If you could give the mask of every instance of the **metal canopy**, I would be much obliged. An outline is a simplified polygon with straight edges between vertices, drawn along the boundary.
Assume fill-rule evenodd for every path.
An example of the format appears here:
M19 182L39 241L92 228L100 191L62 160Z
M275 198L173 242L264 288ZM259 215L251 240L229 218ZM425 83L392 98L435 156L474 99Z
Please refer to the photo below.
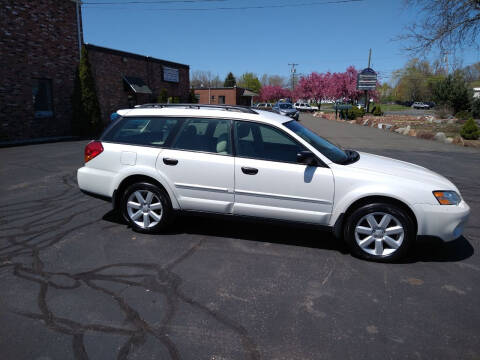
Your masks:
M146 85L144 81L140 78L128 76L124 76L124 78L123 78L126 83L135 93L140 94L152 94L152 92L150 88Z

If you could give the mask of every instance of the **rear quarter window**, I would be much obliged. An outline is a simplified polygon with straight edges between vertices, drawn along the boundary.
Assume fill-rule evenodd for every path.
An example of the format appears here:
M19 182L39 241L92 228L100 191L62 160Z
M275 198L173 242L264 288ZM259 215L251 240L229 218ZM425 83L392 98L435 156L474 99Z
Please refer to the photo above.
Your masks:
M155 117L124 117L105 133L101 140L108 142L131 144L138 145L163 146L173 134L173 132L180 120L179 118Z

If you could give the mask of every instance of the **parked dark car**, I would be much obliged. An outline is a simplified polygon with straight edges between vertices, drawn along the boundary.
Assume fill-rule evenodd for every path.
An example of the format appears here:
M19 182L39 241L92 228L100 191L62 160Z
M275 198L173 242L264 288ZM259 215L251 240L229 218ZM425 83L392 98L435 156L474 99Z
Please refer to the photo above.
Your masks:
M289 117L297 121L299 120L299 111L295 109L291 103L283 102L278 102L273 106L272 111L281 115L284 115Z

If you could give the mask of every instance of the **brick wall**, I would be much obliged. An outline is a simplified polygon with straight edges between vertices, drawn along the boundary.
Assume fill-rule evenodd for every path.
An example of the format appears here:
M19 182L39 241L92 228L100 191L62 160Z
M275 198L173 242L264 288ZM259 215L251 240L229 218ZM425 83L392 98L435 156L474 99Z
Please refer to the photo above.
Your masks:
M202 104L219 104L219 96L225 96L225 105L237 105L237 97L236 92L237 94L236 88L213 88L211 89L195 89L195 94L200 96L199 103ZM211 99L209 103L209 95Z
M79 58L76 10L76 4L70 0L0 0L0 141L9 141L45 137L70 135L71 101L75 71ZM42 118L35 118L32 97L32 88L36 78L51 79L53 98L54 117Z
M129 98L136 104L141 104L149 102L156 102L161 90L166 89L169 97L178 97L181 102L188 102L189 90L189 66L153 58L87 44L88 55L95 79L98 97L104 122L108 122L112 112L122 108L127 108L133 104L129 102ZM126 86L123 79L125 76L131 77L141 78L152 91L152 95L142 94L136 94ZM163 66L174 68L179 70L179 83L167 82L163 81Z
M251 97L241 96L245 90L244 88L236 87L234 88L211 88L195 89L195 94L200 97L198 102L201 104L219 104L219 96L225 96L225 105L234 105L251 106Z

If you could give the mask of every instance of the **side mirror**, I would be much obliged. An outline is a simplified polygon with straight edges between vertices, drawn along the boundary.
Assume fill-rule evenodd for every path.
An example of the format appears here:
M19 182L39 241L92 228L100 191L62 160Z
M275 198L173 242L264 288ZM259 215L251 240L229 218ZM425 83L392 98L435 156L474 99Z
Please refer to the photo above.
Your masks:
M305 164L309 166L317 166L318 162L316 157L311 151L307 150L304 150L297 153L297 162L301 164Z

